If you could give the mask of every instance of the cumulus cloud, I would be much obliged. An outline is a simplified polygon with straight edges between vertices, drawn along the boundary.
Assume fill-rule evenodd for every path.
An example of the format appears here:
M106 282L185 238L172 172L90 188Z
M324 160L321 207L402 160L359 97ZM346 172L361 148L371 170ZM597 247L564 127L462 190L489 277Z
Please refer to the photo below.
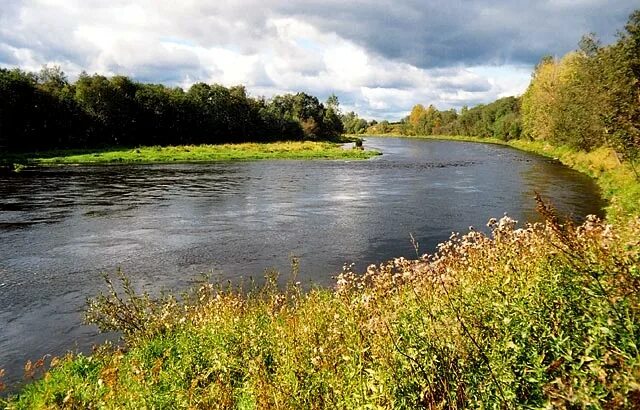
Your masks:
M605 42L612 40L615 30L622 27L634 4L627 0L549 0L544 2L435 0L427 2L415 0L344 1L332 0L281 1L271 0L238 0L231 2L148 0L14 0L0 9L0 66L37 70L44 64L60 65L73 79L80 71L129 75L141 81L187 86L197 81L214 82L226 85L245 84L251 93L268 97L282 92L305 91L324 98L333 93L338 95L345 110L354 110L367 117L379 119L397 119L405 115L414 103L433 104L442 109L471 105L522 92L528 83L533 65L545 54L562 54L574 48L582 33L597 32Z

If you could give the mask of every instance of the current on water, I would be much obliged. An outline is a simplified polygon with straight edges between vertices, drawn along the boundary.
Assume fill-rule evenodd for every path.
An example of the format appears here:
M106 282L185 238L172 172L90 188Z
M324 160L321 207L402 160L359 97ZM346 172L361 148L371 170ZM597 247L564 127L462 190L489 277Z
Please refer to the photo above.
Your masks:
M418 240L421 252L431 252L454 231L465 232L470 225L482 229L489 218L502 216L505 212L521 222L535 220L535 190L550 200L561 212L580 218L590 213L601 214L604 205L592 180L554 161L501 146L471 143L391 138L367 138L364 146L382 151L385 155L368 161L267 161L194 164L129 165L40 169L0 176L0 368L6 368L9 382L20 380L23 363L50 354L59 355L69 350L86 350L100 340L94 328L81 325L85 300L103 289L101 273L122 268L138 286L152 292L185 289L204 272L224 280L240 281L242 277L260 277L266 268L288 272L291 254L300 259L300 278L303 283L329 286L344 264L354 262L358 269L399 256L416 256L409 234Z

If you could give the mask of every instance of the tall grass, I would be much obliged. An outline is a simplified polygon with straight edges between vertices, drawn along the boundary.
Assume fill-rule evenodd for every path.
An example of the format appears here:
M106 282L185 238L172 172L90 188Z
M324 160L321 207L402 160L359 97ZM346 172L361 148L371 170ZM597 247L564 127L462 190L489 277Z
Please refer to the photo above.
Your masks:
M268 274L264 286L245 289L205 282L183 295L158 298L137 294L123 274L107 279L107 292L90 301L86 319L107 331L118 330L123 336L123 344L101 346L92 356L74 355L54 359L46 372L42 363L28 364L29 377L39 371L45 375L0 405L9 409L36 408L409 408L640 408L640 323L640 230L638 181L606 151L583 154L535 143L518 142L522 148L555 157L595 176L611 202L606 222L591 216L579 227L563 219L539 198L538 207L545 222L519 227L510 217L489 221L490 235L475 231L453 236L434 253L411 260L400 258L369 268L359 275L346 266L332 289L313 289L303 293L296 281L297 266L294 262L289 285L279 288L276 274Z
M592 217L578 227L560 219L544 202L538 205L546 222L519 228L509 217L490 221L491 236L474 230L441 244L436 253L411 260L400 258L370 268L361 276L347 268L337 277L336 288L302 292L295 282L280 290L273 274L262 287L243 290L205 282L179 299L169 296L155 300L135 293L126 279L108 283L108 292L91 301L87 319L105 330L120 330L125 340L121 347L103 347L90 357L79 355L62 358L41 380L30 385L4 405L9 408L355 408L550 408L630 408L640 404L639 314L640 310L640 222L637 218L624 225L611 225Z
M616 221L623 223L628 218L640 215L640 181L629 163L621 161L613 148L601 147L590 152L578 151L566 146L554 146L541 141L512 140L507 144L519 149L556 158L564 164L594 178L602 190L602 194L610 203L607 209L607 220Z

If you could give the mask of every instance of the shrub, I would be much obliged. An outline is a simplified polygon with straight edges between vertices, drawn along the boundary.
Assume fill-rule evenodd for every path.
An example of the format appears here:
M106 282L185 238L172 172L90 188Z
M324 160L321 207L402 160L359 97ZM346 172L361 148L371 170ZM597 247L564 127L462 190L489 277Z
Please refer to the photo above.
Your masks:
M591 216L579 227L560 218L540 200L539 207L545 221L520 228L508 217L489 221L490 235L474 230L441 244L436 253L411 260L400 258L367 269L361 276L347 266L337 278L336 288L301 291L295 280L280 290L276 275L270 273L264 285L246 290L206 282L180 298L166 296L156 299L135 293L124 276L90 304L88 319L104 329L122 331L125 343L120 348L104 347L89 358L81 356L64 358L42 380L29 386L9 404L15 408L44 407L113 407L142 406L162 408L328 408L595 407L634 407L640 398L639 327L636 319L640 309L639 219L631 219L626 225L612 226Z

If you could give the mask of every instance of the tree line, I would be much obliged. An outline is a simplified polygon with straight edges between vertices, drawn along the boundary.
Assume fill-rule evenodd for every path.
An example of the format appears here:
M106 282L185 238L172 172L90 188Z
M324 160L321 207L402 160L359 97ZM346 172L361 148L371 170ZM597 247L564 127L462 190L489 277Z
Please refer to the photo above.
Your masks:
M165 145L309 139L314 140L334 139L340 136L343 130L337 97L331 96L324 105L316 97L303 93L279 95L270 99L249 97L244 86L226 87L216 84L196 83L187 90L177 87L136 82L124 76L107 77L82 73L75 83L70 83L60 67L45 67L38 73L25 72L19 69L0 69L0 150L15 151L31 151L64 148L89 148L110 146Z
M418 104L413 107L411 113L400 122L396 127L401 134L408 135L462 135L482 137L494 137L506 140L521 137L522 131L520 113L520 99L515 97L505 97L489 104L483 104L470 108L464 106L459 112L454 109L441 111L431 105L425 108L422 104Z
M352 111L341 116L337 97L332 96L323 104L316 97L303 93L280 95L270 99L249 97L244 86L226 87L216 84L196 83L188 89L136 82L123 76L82 75L72 84L58 67L45 67L38 73L30 73L17 69L0 69L0 149L15 151L110 146L160 145L308 139L334 139L342 133L397 133L405 135L463 135L504 139L523 138L545 140L586 150L605 145L612 147L625 158L634 161L640 157L640 10L635 10L615 43L603 47L593 34L585 35L576 50L560 58L544 57L536 67L529 87L521 97L508 97L470 108L439 110L432 105L416 104L409 115L397 123L366 121Z
M352 114L345 123L345 129L354 133L394 133L404 135L456 135L498 138L504 140L519 138L542 140L587 151L603 146L610 147L632 164L640 159L640 10L636 10L629 17L623 31L619 32L617 42L603 47L594 34L584 35L577 50L558 58L549 56L543 57L535 69L529 86L521 97L505 97L489 104L482 104L472 108L464 107L460 110L439 110L433 106L415 105L410 114L397 123L385 124L365 121Z
M354 113L349 113L342 116L345 132L351 134L395 134L412 136L423 135L457 135L499 138L505 140L519 138L523 135L520 97L505 97L489 104L481 104L471 108L464 106L459 112L455 109L445 110L439 110L432 104L426 107L421 104L415 104L409 115L397 122L391 122L384 120L379 122L375 120L368 121L359 117Z
M602 46L594 34L585 35L580 42L578 50L567 54L561 58L544 57L537 66L530 85L521 100L522 122L524 133L527 138L546 140L587 150L602 146L610 146L626 158L632 160L638 159L640 151L640 9L631 14L624 30L619 33L617 42L608 46Z

